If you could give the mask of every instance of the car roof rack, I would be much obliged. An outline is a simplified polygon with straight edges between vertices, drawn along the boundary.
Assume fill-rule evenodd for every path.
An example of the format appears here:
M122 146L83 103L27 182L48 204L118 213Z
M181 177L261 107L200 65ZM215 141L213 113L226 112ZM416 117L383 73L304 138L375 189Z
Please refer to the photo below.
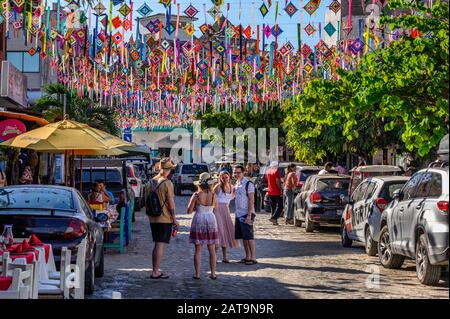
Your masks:
M441 168L446 167L450 166L449 165L449 161L437 162L436 161L431 163L428 166L428 168L441 167Z

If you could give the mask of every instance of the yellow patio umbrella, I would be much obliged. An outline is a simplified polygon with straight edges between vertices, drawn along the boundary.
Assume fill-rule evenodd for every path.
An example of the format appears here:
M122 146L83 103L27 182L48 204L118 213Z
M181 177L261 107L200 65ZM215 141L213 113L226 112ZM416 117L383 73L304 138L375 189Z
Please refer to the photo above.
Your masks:
M127 153L117 148L122 147L132 147L134 145L106 132L94 128L82 123L67 119L66 120L48 124L44 126L19 135L0 144L2 146L32 149L40 152L59 153L63 153L67 156L70 152L72 156L79 155L121 155ZM75 177L73 171L72 185L75 186Z
M39 128L26 132L0 144L1 145L22 148L28 148L43 151L53 151L100 150L107 150L124 146L134 146L134 144L125 141L117 137L105 132L75 121L66 119L62 121L49 124Z

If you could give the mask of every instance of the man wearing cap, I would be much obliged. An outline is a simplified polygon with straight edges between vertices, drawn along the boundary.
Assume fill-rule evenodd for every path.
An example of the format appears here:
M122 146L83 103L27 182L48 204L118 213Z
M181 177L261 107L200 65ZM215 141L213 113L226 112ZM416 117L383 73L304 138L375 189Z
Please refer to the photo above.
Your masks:
M280 217L283 210L283 200L281 183L281 179L279 173L279 168L278 170L279 165L278 161L272 161L267 171L268 193L271 203L271 212L272 214L270 220L274 225L278 225L278 218Z
M169 158L163 158L157 165L157 169L159 169L159 174L152 179L152 187L155 189L160 201L162 209L162 213L159 217L149 216L153 240L155 243L152 255L152 265L153 269L151 277L153 279L166 279L170 277L162 273L159 269L164 250L164 245L170 242L173 224L178 228L179 224L176 219L174 196L174 188L172 183L168 178L172 168L175 166Z

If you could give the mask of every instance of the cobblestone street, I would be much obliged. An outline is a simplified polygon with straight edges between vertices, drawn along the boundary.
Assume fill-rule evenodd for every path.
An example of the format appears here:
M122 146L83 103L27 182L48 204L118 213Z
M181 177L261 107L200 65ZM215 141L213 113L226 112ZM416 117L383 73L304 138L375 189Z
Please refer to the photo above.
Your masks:
M176 197L177 212L180 223L180 229L177 236L167 247L161 267L162 271L171 277L166 280L150 280L152 242L148 219L143 210L138 214L134 224L133 239L123 255L109 251L105 253L105 276L96 280L96 292L89 298L110 298L113 291L122 292L122 298L181 298L185 299L212 298L337 298L353 299L358 298L448 298L448 279L440 282L439 286L431 287L420 284L415 274L415 264L411 261L407 261L400 270L388 270L379 265L378 257L370 257L365 255L363 247L357 245L350 249L341 247L338 229L323 228L313 233L306 233L304 229L282 224L274 227L268 220L269 214L260 212L255 223L255 229L258 264L253 266L235 263L243 257L243 248L231 250L229 257L233 261L229 264L220 263L221 255L219 253L218 280L214 281L209 278L208 256L206 246L202 258L202 278L198 281L193 279L193 256L194 246L188 243L190 225L192 216L184 214L190 195ZM380 271L379 288L372 288L366 284L371 268L376 268Z

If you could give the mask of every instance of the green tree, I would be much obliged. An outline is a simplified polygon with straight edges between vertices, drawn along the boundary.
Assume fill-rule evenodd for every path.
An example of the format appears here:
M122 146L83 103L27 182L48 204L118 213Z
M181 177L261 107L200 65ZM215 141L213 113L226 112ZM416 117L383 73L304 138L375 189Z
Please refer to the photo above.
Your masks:
M119 130L114 119L114 112L109 108L96 106L86 97L81 98L78 96L71 93L61 84L56 83L45 86L43 96L36 100L34 107L34 110L43 114L44 118L51 122L63 119L63 95L66 94L66 112L70 119L80 122L105 131L114 135L119 135Z
M340 78L336 81L317 79L308 83L303 92L294 102L288 101L284 103L286 114L284 125L288 138L288 144L293 147L298 158L310 162L321 159L330 153L337 154L345 150L366 158L377 149L396 144L412 153L421 156L429 154L448 130L448 3L437 1L430 10L419 1L391 0L389 4L389 9L414 10L415 15L382 18L381 22L392 30L399 28L405 31L415 28L421 32L419 37L405 35L398 41L393 42L390 46L376 50L364 56L356 70L345 72L340 70Z

